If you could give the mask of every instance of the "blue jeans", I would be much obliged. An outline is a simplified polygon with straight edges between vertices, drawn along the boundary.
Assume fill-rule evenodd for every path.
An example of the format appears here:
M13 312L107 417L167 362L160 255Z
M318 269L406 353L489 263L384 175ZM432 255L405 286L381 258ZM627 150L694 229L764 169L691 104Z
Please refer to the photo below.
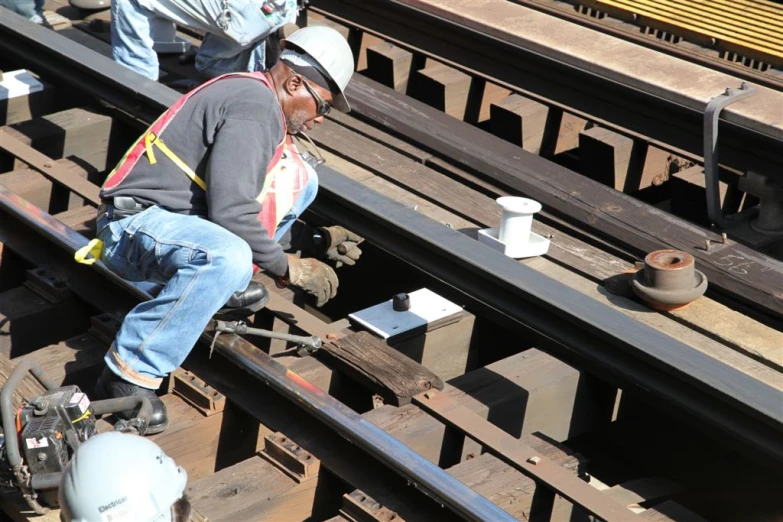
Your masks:
M35 23L40 24L44 22L43 12L44 0L0 0L0 6L7 8Z
M206 76L213 77L230 72L251 72L264 69L265 39L281 26L295 21L297 13L296 0L277 0L284 5L268 17L260 10L261 0L112 0L111 20L112 55L114 60L153 80L157 80L159 62L153 47L156 32L162 29L162 25L175 23L208 32L196 57L196 68Z
M252 253L246 242L227 230L201 217L176 214L155 206L135 215L114 222L102 215L97 222L98 238L104 242L101 259L108 268L126 280L136 282L144 281L165 285L155 297L134 307L125 318L111 347L104 360L113 372L127 381L146 388L157 389L166 375L181 365L192 349L210 319L228 300L233 293L247 288L252 274ZM309 183L296 200L292 210L277 228L275 239L279 239L315 198L318 186L317 177L311 176Z

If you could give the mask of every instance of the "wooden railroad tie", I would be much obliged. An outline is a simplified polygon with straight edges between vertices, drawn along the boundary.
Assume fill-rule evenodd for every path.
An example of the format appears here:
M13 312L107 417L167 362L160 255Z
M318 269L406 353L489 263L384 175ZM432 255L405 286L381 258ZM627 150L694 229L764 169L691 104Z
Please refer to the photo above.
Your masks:
M409 404L414 396L431 389L443 390L444 382L431 371L388 345L368 332L358 332L325 344L322 351L328 354L331 362L340 370L368 387L383 398L386 403L397 406Z

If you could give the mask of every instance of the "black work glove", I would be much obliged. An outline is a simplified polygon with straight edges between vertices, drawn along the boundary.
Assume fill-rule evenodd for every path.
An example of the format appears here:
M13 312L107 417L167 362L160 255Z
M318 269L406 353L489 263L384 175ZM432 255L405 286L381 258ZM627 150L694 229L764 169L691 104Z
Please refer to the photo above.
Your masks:
M326 264L314 258L308 258L302 259L292 254L288 254L289 266L288 275L289 283L300 288L317 298L316 306L321 307L330 299L335 297L339 283L337 276L332 268Z
M357 246L363 241L362 237L340 226L332 226L319 228L328 246L324 256L328 259L337 262L337 268L343 263L350 266L354 265L361 255L363 251Z

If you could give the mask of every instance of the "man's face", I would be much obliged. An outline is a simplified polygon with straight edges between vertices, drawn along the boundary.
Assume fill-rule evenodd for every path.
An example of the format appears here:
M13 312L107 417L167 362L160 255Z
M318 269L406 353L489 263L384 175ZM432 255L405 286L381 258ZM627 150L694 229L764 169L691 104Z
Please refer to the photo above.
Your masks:
M325 113L331 105L333 98L332 93L298 74L293 74L286 82L289 98L289 102L283 108L287 123L289 133L294 134L300 131L309 131L318 123L323 121Z

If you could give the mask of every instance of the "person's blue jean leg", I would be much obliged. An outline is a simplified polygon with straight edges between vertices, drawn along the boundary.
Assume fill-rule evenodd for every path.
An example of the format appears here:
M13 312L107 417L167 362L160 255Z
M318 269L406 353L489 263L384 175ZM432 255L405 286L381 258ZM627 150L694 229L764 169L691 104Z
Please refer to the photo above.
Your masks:
M159 64L157 55L153 48L152 28L156 15L139 4L138 0L111 0L111 28L112 58L119 63L153 80L157 81L159 73Z
M295 200L291 210L287 213L278 225L274 239L279 242L292 225L313 202L317 196L318 188L318 176L314 169L308 169L309 175L308 182L304 189L300 192Z
M39 24L43 23L43 12L44 0L0 0L0 6L4 7L15 12L33 22Z
M105 242L101 259L109 269L129 281L150 281L165 285L157 296L134 307L124 320L113 344L105 358L106 365L120 377L139 386L155 389L160 385L162 378L180 365L190 352L210 319L227 301L233 293L246 289L252 274L252 257L250 248L245 241L223 228L202 218L171 213L156 206L136 215L110 223L105 217L98 222L98 238Z

